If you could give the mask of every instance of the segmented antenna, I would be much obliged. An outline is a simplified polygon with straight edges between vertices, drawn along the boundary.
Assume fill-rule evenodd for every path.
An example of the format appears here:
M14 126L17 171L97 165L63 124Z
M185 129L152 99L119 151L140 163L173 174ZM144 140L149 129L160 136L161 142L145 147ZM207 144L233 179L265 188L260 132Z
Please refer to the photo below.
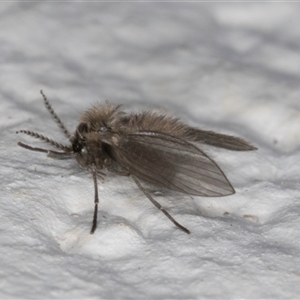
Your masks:
M69 146L66 146L55 141L36 132L25 130L21 130L16 132L17 133L23 133L25 134L41 140L57 148L65 151L66 152L71 152L72 150L73 149Z
M45 106L49 112L51 116L58 125L58 126L60 129L69 140L71 143L72 141L72 136L71 134L64 125L60 119L57 115L52 108L52 107L47 99L47 98L44 94L42 90L40 92L43 97Z

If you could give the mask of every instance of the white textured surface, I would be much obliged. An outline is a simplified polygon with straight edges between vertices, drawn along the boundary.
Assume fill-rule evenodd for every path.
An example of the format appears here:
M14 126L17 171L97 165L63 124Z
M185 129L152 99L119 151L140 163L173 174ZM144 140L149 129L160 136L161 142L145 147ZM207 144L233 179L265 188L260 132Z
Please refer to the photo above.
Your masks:
M123 3L32 3L0 3L0 52L1 56L0 89L1 128L0 151L1 176L0 243L0 298L257 298L298 298L300 293L300 77L300 4L268 3ZM93 186L91 176L79 168L74 161L57 161L17 147L18 140L41 145L28 137L14 134L19 128L36 130L60 141L64 139L43 106L39 89L44 91L69 129L74 129L80 112L96 102L104 100L132 105L163 106L192 125L246 138L259 148L257 152L239 153L206 147L206 151L219 163L237 191L235 195L223 198L203 198L173 194L156 197L179 222L191 230L192 234L188 236L177 229L148 201L128 178L109 176L100 187L100 210L99 227L94 235L89 235L93 208Z

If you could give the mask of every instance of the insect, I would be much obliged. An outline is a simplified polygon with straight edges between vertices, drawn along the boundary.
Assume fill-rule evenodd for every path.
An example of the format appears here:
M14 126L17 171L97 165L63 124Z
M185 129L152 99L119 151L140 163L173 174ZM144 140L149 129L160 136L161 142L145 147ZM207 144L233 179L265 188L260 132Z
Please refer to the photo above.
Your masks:
M102 171L109 171L118 175L131 177L138 187L151 202L167 216L179 229L188 234L191 232L175 220L152 196L144 187L142 183L149 183L161 188L165 188L187 194L192 195L211 197L227 196L236 192L220 168L210 157L192 143L200 143L230 150L243 151L255 150L256 148L240 138L199 129L188 126L177 118L156 111L145 111L138 113L127 113L121 110L121 105L116 106L108 102L94 106L82 114L79 124L73 135L68 131L53 109L42 90L41 93L45 106L60 129L69 141L69 145L64 145L36 132L25 130L17 131L47 143L60 151L34 147L19 141L18 145L29 150L47 153L50 158L61 158L74 157L81 167L88 170L92 174L94 186L94 210L92 226L90 233L94 233L97 227L97 216L99 199L97 177L104 175Z

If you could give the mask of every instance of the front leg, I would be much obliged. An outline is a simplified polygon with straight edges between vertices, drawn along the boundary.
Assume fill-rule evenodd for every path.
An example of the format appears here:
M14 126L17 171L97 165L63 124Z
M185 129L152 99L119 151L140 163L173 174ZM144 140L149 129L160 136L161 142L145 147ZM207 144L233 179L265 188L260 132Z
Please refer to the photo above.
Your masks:
M93 164L91 170L93 176L94 188L94 209L93 220L92 227L90 233L91 234L93 234L95 231L97 227L97 223L98 207L99 200L98 193L97 173L97 170L95 166Z

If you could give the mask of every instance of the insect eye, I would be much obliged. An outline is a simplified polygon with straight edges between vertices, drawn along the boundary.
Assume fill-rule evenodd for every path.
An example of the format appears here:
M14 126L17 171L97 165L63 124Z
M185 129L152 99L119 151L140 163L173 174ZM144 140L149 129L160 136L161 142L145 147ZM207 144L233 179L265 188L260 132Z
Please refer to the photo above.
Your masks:
M83 145L77 141L73 143L72 148L73 146L73 151L76 153L78 153L82 151L83 147Z
M80 123L78 126L77 131L82 134L85 133L87 133L88 129L88 127L86 123Z

